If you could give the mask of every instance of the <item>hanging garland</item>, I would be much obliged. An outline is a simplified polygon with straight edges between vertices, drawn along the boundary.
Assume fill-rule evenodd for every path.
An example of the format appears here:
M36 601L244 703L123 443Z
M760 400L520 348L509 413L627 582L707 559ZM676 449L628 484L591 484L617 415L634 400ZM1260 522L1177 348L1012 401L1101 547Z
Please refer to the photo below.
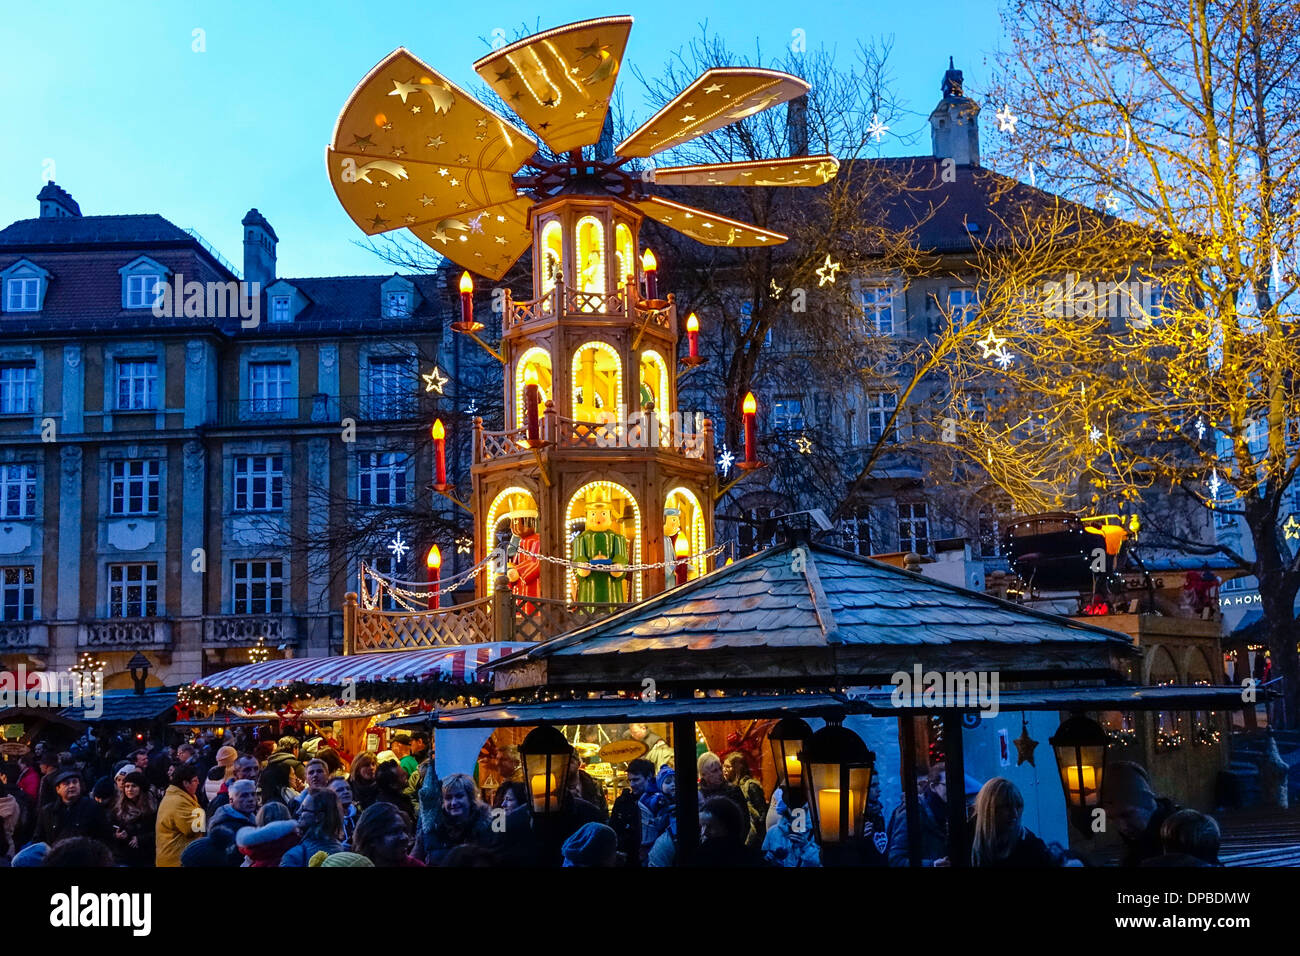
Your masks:
M195 685L184 687L178 693L178 705L190 709L197 707L225 709L230 707L282 711L298 702L318 699L330 693L341 692L336 686L297 681L272 688L243 690ZM470 682L438 678L424 681L394 680L386 681L360 681L350 686L349 697L358 700L404 703L416 699L426 702L444 703L474 701L491 691L491 683L484 681ZM344 699L338 696L335 701L342 707Z

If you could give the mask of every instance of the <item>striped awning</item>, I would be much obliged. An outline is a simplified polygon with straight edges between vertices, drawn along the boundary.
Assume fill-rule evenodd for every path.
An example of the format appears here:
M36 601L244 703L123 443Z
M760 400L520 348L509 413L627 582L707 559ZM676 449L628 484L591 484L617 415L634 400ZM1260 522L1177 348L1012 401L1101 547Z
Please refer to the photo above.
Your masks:
M194 685L217 689L238 690L265 690L300 683L339 687L348 682L418 682L436 680L473 682L478 678L478 668L503 656L534 646L532 642L496 642L490 643L344 656L294 658L242 665L199 679Z

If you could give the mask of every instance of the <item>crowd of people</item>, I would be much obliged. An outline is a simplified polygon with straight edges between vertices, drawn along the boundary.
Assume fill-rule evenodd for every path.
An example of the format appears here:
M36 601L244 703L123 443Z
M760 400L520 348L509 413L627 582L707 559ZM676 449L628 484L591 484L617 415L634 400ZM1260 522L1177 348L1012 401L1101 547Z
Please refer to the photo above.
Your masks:
M97 774L92 763L41 749L0 765L0 866L234 867L559 865L573 867L678 866L677 772L671 759L633 759L626 766L627 785L608 809L598 784L585 770L576 750L570 756L567 791L550 812L536 812L518 765L510 765L489 806L472 776L456 773L439 778L426 735L401 733L383 753L362 753L347 762L337 742L320 736L222 744L214 740L134 749ZM767 793L743 752L705 753L698 758L699 843L690 861L695 866L820 866L824 862L800 794ZM1156 796L1143 768L1122 761L1107 767L1104 810L1123 841L1125 866L1218 865L1219 830L1213 818ZM969 866L1022 867L1081 865L1079 859L1058 845L1046 843L1023 824L1024 799L1013 782L1000 777L981 783L965 780ZM910 859L908 819L902 803L885 822L875 778L853 860L861 865L908 866ZM922 866L950 866L948 782L942 762L921 779L917 803Z

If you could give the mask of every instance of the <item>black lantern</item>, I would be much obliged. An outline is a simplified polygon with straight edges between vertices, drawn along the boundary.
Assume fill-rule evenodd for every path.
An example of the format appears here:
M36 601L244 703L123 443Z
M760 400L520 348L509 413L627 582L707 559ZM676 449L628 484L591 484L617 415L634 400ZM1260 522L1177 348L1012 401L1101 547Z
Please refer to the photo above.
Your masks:
M797 717L788 717L777 722L768 735L778 782L788 806L796 795L802 791L803 779L799 755L813 734L812 729L806 721Z
M540 726L531 731L519 746L525 782L534 812L545 815L560 812L568 785L568 778L573 748L561 732L550 726Z
M148 675L151 665L150 660L138 651L130 660L127 665L134 687L134 693L138 695L144 695Z
M808 791L809 803L815 829L822 846L845 843L862 833L875 756L857 734L841 726L828 725L810 736L800 755L804 781Z
M1062 723L1049 742L1054 749L1068 807L1076 825L1083 833L1091 833L1088 823L1090 812L1100 805L1106 756L1109 740L1103 728L1096 722L1077 713Z

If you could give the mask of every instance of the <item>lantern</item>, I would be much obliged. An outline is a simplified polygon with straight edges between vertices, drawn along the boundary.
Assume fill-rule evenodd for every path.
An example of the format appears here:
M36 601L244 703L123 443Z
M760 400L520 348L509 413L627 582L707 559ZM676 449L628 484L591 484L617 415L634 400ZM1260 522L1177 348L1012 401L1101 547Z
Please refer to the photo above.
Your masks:
M1098 723L1078 713L1061 724L1056 733L1049 741L1054 750L1065 794L1067 805L1078 828L1085 834L1090 834L1089 813L1100 805L1108 737Z
M802 774L807 790L814 827L822 846L844 844L861 834L875 757L858 735L842 726L828 725L810 736L800 755Z
M781 718L768 735L779 786L783 789L783 797L787 805L801 804L802 784L803 779L799 756L812 734L811 727L801 717Z
M651 300L657 299L657 260L651 251L647 247L642 254L641 261L646 283L646 299Z
M569 770L573 749L562 733L550 725L534 728L519 746L525 784L535 813L546 815L560 812L564 796L567 790Z

